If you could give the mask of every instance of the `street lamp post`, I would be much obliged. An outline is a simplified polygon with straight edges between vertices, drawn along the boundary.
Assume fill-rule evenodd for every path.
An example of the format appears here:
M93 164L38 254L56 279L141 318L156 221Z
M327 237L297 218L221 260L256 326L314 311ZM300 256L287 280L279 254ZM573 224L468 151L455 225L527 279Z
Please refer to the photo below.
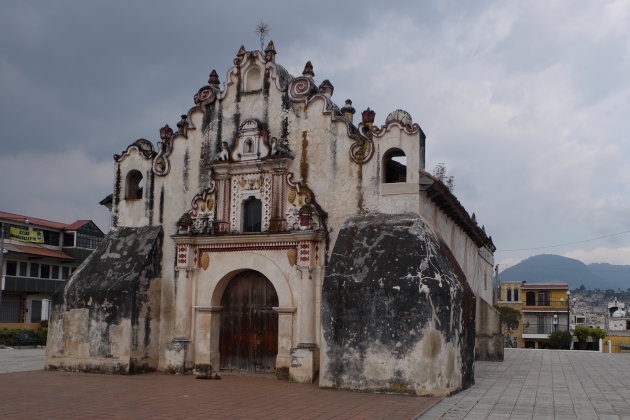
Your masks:
M4 244L4 222L0 222L0 313L2 306L2 296L4 289L4 255L5 251Z

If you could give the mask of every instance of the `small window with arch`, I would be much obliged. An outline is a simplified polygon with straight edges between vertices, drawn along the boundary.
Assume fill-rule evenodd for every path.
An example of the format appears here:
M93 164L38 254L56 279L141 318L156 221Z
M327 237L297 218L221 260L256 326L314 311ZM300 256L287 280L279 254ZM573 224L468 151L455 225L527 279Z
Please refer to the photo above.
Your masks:
M143 192L143 177L140 171L136 170L132 170L126 175L126 180L125 199L141 199Z
M261 200L254 197L255 196L251 196L243 202L243 232L261 232L262 218L262 204Z
M383 165L384 179L385 183L395 183L406 182L407 168L407 161L405 153L401 150L397 148L389 149L384 155L383 160Z

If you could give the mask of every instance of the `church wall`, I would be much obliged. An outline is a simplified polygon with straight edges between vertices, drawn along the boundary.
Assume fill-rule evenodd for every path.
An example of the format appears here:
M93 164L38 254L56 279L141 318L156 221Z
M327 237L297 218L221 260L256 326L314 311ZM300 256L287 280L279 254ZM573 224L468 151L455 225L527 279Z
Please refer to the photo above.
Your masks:
M220 316L215 307L220 296L214 288L222 280L213 277L235 261L246 265L248 255L237 253L210 253L211 261L208 271L200 269L198 260L186 268L177 267L178 249L171 236L178 233L177 222L183 214L189 211L194 196L212 185L211 168L215 167L224 141L231 148L240 125L248 119L257 119L268 129L269 139L287 139L293 159L289 161L287 171L293 175L291 182L302 182L300 189L312 191L316 201L327 214L328 238L321 252L331 253L342 225L349 217L368 212L398 213L409 212L420 214L448 245L477 295L491 302L492 294L481 287L485 273L492 273L492 265L478 257L478 246L419 189L419 171L424 169L424 138L421 132L409 133L410 128L395 122L388 125L374 139L374 156L361 166L350 159L349 149L357 140L348 135L348 125L340 120L333 122L329 105L321 94L303 102L289 100L288 93L279 91L268 70L261 66L260 90L250 83L257 78L247 79L252 60L248 58L241 66L240 74L231 69L222 92L215 92L219 99L206 104L200 103L187 114L187 136L179 133L172 137L172 150L169 155L170 169L165 176L151 175L152 159L147 159L133 148L117 163L123 180L129 170L138 168L145 176L145 191L141 200L121 200L113 207L118 226L162 225L164 230L160 319L160 371L186 371L216 357L209 345L213 339L207 329L217 327ZM262 254L284 274L295 311L279 314L286 335L280 340L291 349L300 344L303 318L302 281L298 271L286 261L286 256L273 251L268 255ZM393 148L403 150L407 158L407 183L383 184L382 167L384 153ZM313 265L312 280L315 285L314 302L307 302L313 308L316 328L316 343L320 343L320 310L324 265L326 258L322 255L321 262ZM243 85L254 91L243 91Z

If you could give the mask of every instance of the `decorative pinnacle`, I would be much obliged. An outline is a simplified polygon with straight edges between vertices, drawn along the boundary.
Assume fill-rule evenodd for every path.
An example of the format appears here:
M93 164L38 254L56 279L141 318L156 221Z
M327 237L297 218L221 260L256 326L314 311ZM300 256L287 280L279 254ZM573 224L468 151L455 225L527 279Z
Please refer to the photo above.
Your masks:
M277 53L275 49L275 45L271 39L264 51L266 57L268 61L272 61L274 60Z
M313 66L310 60L306 62L302 75L305 76L313 78L315 74L314 75Z
M210 74L209 76L208 83L211 85L216 86L220 84L219 78L217 73L216 70L213 69Z
M160 138L163 140L166 140L170 138L173 133L173 130L168 125L166 125L159 130L160 134Z
M238 57L242 56L246 54L246 50L244 46L242 44L237 53L237 57Z
M325 79L320 85L318 90L322 93L327 95L332 96L334 91L334 87L331 82L327 79Z
M371 110L368 106L368 108L362 112L362 122L369 126L371 128L373 124L375 117L375 111Z

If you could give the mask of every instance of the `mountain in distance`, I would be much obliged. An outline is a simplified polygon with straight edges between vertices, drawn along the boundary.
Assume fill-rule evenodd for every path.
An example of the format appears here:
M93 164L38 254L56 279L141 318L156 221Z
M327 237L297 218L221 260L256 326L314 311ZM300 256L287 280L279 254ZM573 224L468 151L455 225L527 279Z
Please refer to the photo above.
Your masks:
M517 281L526 281L530 283L544 282L549 283L568 283L571 290L582 287L591 290L598 289L602 290L613 289L620 289L625 290L630 288L630 266L624 265L614 265L603 263L591 264L587 265L578 260L557 255L543 254L530 257L498 274L500 282Z

